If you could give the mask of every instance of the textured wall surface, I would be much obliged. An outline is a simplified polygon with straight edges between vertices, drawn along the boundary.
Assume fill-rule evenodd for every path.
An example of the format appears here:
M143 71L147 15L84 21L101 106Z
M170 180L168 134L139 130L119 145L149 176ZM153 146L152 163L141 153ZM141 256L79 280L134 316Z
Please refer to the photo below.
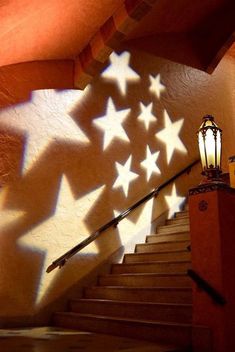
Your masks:
M196 134L203 115L212 114L224 132L224 166L229 155L234 154L235 106L235 60L231 57L225 57L212 75L134 51L113 54L105 71L84 91L34 91L28 101L9 106L12 96L5 96L6 105L0 109L0 179L2 186L0 201L2 214L0 222L0 297L3 304L0 309L0 325L14 324L47 323L51 312L56 309L63 309L66 298L76 295L92 273L116 251L123 246L130 250L135 242L143 239L150 230L151 221L166 211L169 206L176 206L183 201L188 188L200 180L199 166L195 175L187 175L169 187L154 201L139 209L115 229L109 231L77 255L60 270L48 274L44 272L50 263L92 232L194 160L198 156Z

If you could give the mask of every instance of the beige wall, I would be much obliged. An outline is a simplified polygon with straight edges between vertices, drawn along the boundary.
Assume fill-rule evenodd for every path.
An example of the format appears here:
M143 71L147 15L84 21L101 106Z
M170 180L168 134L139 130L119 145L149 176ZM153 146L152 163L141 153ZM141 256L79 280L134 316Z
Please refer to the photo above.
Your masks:
M173 201L173 185L169 186L154 202L150 202L122 222L117 229L111 230L76 256L62 269L45 274L46 267L55 259L80 241L119 212L126 208L198 157L196 131L204 114L212 114L223 130L224 140L224 168L228 156L234 154L235 108L235 59L226 56L212 75L142 53L132 51L130 55L129 69L122 71L129 54L119 56L119 74L110 70L95 79L85 92L73 91L34 91L28 102L0 109L0 176L3 187L0 196L2 214L0 222L0 297L2 304L0 310L0 326L11 324L47 323L51 312L57 309L63 309L67 297L78 295L83 284L87 284L96 270L118 250L116 260L120 260L122 251L133 249L133 243L144 240L144 236L149 233L151 222L167 210L167 201ZM200 182L200 167L196 168L194 174L186 175L176 182L177 197L185 196L189 187ZM153 154L159 152L156 163L161 173L153 173L147 181L147 170L140 165L146 157L147 144ZM108 101L110 112L115 107L118 114L114 111L109 115L123 121L118 127L111 124L107 131L104 147L104 129L107 125L107 120L97 120L106 114ZM140 118L140 101L146 106L151 103L153 116L148 129ZM150 88L151 84L150 75L154 77L159 74L165 88L158 97ZM123 166L131 156L130 169L132 173L127 196L128 171L121 173ZM118 172L123 175L122 183L127 185L125 189L119 186ZM168 129L165 128L165 109L168 113ZM155 135L162 131L160 135L166 143ZM183 201L176 197L174 201Z

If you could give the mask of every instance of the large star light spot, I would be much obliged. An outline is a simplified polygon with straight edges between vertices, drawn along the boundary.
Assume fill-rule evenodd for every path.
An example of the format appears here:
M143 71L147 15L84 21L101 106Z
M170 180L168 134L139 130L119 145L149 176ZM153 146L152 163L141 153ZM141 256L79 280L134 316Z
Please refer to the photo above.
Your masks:
M174 122L172 122L166 110L164 110L164 120L165 128L160 131L156 133L156 137L162 141L166 145L167 161L168 165L170 162L175 149L183 153L187 153L187 150L180 138L179 134L182 128L185 119L181 119Z
M128 52L123 52L123 53L119 55L113 52L110 56L110 60L111 64L103 71L102 76L106 79L112 80L116 81L120 89L121 94L125 96L127 89L127 83L128 81L139 80L140 76L129 66L130 57L130 53Z
M115 163L117 168L118 176L113 186L113 188L115 188L122 187L125 195L127 198L129 187L130 182L139 177L139 175L131 171L130 170L132 158L132 156L130 156L127 160L125 164L123 165L117 162Z
M168 195L164 196L168 206L169 212L169 218L171 218L175 212L180 211L180 207L185 200L185 197L181 197L177 195L176 188L175 184L173 184L171 195Z
M90 231L88 230L83 217L81 217L88 213L100 196L105 186L102 186L78 199L74 199L70 186L65 176L63 176L61 183L59 194L54 215L44 221L22 236L18 242L21 246L28 247L32 250L44 254L43 260L43 264L41 268L41 275L37 295L36 304L39 305L44 297L47 293L53 280L58 273L57 269L48 274L46 272L46 268L56 259L84 239L90 235ZM96 244L90 244L86 250L90 251L92 254L97 253Z
M148 130L151 122L156 122L157 119L156 118L152 113L152 111L153 103L150 103L150 104L146 106L141 102L140 103L141 112L139 116L138 115L138 120L143 121L145 125L146 130Z
M160 79L160 74L158 74L158 75L154 77L155 76L149 75L151 84L149 90L153 93L160 99L160 96L163 91L165 91L166 88L165 87L161 82Z
M33 92L31 101L26 103L20 104L13 108L7 108L2 111L0 115L0 125L12 128L18 130L26 135L26 141L24 157L24 163L23 167L24 171L30 169L32 165L39 157L39 155L43 153L50 142L67 140L78 143L90 143L87 137L69 114L75 103L81 99L87 94L88 90L84 91L68 90L60 92L56 92L55 90L41 90Z
M126 109L118 111L115 108L112 98L109 98L107 104L106 110L106 114L105 115L94 120L93 123L102 130L104 131L103 151L104 150L105 150L115 138L118 138L124 141L130 142L129 141L129 139L123 127L122 128L122 124L127 117L130 111L130 109Z
M156 164L156 161L158 158L160 152L158 151L152 154L150 149L148 145L146 148L146 159L141 162L141 166L146 169L147 173L147 180L148 182L150 178L153 173L160 174L162 173Z
M154 199L153 198L144 204L140 207L141 212L136 221L134 222L130 220L130 217L127 217L120 221L118 225L116 230L117 230L120 237L121 243L124 247L126 252L134 252L135 243L139 243L144 241L147 235L150 235L152 230L151 228ZM114 216L117 217L121 213L114 209Z
M10 209L5 208L5 202L7 195L9 191L9 187L4 186L0 192L0 206L1 214L0 227L0 231L3 232L5 228L6 227L16 222L22 218L26 215L26 212L22 210L18 210ZM0 238L1 240L1 236Z

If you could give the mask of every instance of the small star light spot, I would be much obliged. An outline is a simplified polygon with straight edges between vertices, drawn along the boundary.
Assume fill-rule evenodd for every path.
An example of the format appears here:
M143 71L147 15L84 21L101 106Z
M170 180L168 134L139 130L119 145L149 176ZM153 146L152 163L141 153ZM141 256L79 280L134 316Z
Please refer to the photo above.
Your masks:
M75 104L82 99L90 91L86 89L83 91L67 90L59 93L54 90L41 90L33 92L31 101L26 103L21 104L2 110L0 117L0 125L19 130L28 136L25 146L24 163L23 167L25 171L31 168L33 164L46 149L50 142L61 141L71 141L79 144L84 143L88 144L89 140L87 137L70 115L70 112Z
M168 195L164 196L168 206L169 212L169 218L171 218L175 212L180 211L180 207L183 202L185 201L185 197L181 197L177 195L176 188L175 184L173 184L171 195Z
M148 182L150 178L153 173L161 174L160 170L156 164L156 159L157 161L160 152L158 151L152 154L150 149L148 145L146 148L146 159L141 162L141 166L146 169L147 173L147 180Z
M161 92L162 92L166 89L164 85L160 82L160 74L159 74L155 77L151 75L149 75L151 84L149 89L150 91L151 92L155 94L158 98L159 100L160 98Z
M150 103L150 104L146 106L141 102L140 103L141 113L138 117L138 120L143 121L145 125L146 130L148 130L151 122L156 122L157 119L156 118L152 113L152 109L153 103Z
M164 110L164 118L165 128L160 131L156 133L156 137L162 141L166 145L167 161L168 165L170 162L175 149L183 153L187 153L187 149L186 148L182 142L179 136L179 134L183 125L185 119L181 119L174 122L172 122L166 110Z
M129 66L130 57L130 53L128 52L123 52L123 53L119 55L113 52L110 56L110 60L111 64L103 71L102 76L106 79L112 80L116 81L119 87L120 91L122 95L125 95L127 90L127 83L128 81L139 80L140 76Z
M18 241L19 245L25 247L29 248L34 251L39 253L43 253L42 259L41 272L39 275L39 284L37 292L36 305L42 304L42 300L48 292L57 274L58 276L58 270L54 270L49 274L46 273L46 268L57 258L86 238L90 234L90 230L87 227L84 218L99 198L104 189L104 185L90 192L78 199L75 199L72 192L67 178L64 175L62 178L55 211L52 216L39 224L22 236ZM93 254L97 253L98 251L95 244L90 244L86 250ZM48 305L48 300L45 301ZM63 290L67 288L64 286Z
M130 182L138 177L139 177L139 175L131 171L130 170L132 158L132 156L130 156L124 165L119 164L121 163L115 162L118 174L118 176L113 186L113 188L115 188L122 187L125 195L127 198L129 186Z
M124 141L130 142L129 141L129 139L123 127L122 128L122 124L127 117L130 111L130 109L126 109L118 111L115 108L112 98L109 98L107 104L106 110L106 114L105 115L94 120L93 123L97 126L102 130L104 131L103 150L105 150L110 144L113 140L114 138L118 138Z

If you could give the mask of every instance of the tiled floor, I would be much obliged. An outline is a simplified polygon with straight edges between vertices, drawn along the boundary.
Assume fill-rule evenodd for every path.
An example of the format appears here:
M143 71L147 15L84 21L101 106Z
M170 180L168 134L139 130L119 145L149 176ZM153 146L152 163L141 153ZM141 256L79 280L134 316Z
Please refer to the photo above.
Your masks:
M0 332L0 351L3 352L82 352L80 351L89 352L112 352L116 351L137 352L162 352L175 351L171 346L160 346L150 342L130 339L121 337L69 330L65 330L48 327L43 327L41 328L9 329L11 330L1 329Z

